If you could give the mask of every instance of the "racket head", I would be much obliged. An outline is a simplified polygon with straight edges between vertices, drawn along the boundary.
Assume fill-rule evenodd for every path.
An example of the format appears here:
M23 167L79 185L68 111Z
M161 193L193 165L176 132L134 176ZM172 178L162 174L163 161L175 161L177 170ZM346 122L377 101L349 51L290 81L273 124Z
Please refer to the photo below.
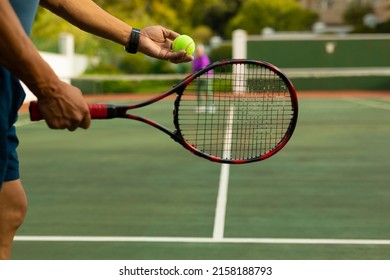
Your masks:
M176 129L176 134L184 147L197 155L218 163L240 164L264 160L276 154L285 146L293 134L298 118L298 101L296 91L290 80L275 66L266 62L240 59L217 62L206 67L184 81L184 86L175 101L174 122Z

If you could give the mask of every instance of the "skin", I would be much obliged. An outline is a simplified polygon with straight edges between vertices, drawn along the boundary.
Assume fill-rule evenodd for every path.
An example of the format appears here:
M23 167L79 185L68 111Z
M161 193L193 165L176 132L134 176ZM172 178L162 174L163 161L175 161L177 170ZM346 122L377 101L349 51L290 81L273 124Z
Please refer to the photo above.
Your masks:
M52 69L42 58L28 36L25 32L8 0L0 0L0 64L5 67L26 84L29 88L38 98L39 109L48 126L54 129L66 129L73 131L78 128L89 128L91 120L87 105L80 90L72 85L62 82ZM107 39L124 46L127 44L132 27L103 10L91 0L41 0L40 5L68 21L72 24L87 32ZM1 185L0 192L0 259L9 259L11 255L12 242L17 230L23 222L27 209L27 199L20 179L6 182ZM138 51L152 57L177 63L193 61L193 57L186 55L185 51L175 52L170 51L171 43L179 34L161 26L152 26L141 29Z

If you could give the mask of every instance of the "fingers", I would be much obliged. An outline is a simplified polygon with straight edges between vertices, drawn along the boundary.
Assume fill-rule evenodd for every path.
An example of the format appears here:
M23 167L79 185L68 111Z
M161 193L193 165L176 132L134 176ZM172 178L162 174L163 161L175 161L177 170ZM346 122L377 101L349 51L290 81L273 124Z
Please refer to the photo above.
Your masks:
M70 131L74 131L79 128L81 128L85 129L89 128L91 121L89 113L83 116L85 117L81 120L81 122L77 119L69 120L68 123L70 125L66 125L63 127L67 129Z
M53 129L68 129L69 131L73 131L80 127L86 129L90 126L91 119L87 103L85 101L80 90L68 84L61 82L56 88L55 95L53 92L53 96L47 96L38 100L39 111L49 127Z
M89 112L84 116L84 118L80 124L79 127L84 128L82 129L86 129L90 127L91 122L91 118Z
M184 63L193 61L193 57L191 56L189 56L185 55L187 56L182 56L169 59L168 61L170 61L172 63L176 64L180 63Z
M170 51L166 53L165 59L173 63L177 63L190 62L194 60L193 56L187 55L185 51L183 50L176 52Z
M85 115L81 121L78 117L72 118L68 116L66 117L55 117L47 118L45 119L47 124L49 128L54 129L66 129L70 131L74 131L79 128L81 128L85 129L89 128L91 121L89 114Z
M177 63L190 62L194 60L193 56L189 55L187 55L185 50L183 50L176 52L173 51L171 45L172 47L172 42L169 40L167 40L167 42L162 50L163 54L165 52L163 55L163 59L167 60L173 63Z
M191 55L186 55L185 51L174 52L171 50L172 42L175 38L179 36L180 34L172 30L157 25L144 28L141 31L141 38L139 44L138 50L143 53L149 56L160 59L169 61L176 64L185 62L189 62L194 59Z
M165 38L172 40L172 41L179 36L180 36L180 34L172 30L164 28L165 27L161 27Z
M174 63L178 63L189 62L193 60L193 56L187 55L185 51L183 49L182 51L176 52L171 51L167 53L167 60ZM181 35L180 34L172 30L162 27L163 32L166 39L168 39L169 43L168 49L171 50L172 42L176 38Z
M86 111L83 116L82 118L78 117L78 116L74 118L69 118L64 121L62 125L64 126L61 128L65 128L69 130L70 131L74 131L78 128L81 128L86 129L90 127L91 119L89 112L90 111Z

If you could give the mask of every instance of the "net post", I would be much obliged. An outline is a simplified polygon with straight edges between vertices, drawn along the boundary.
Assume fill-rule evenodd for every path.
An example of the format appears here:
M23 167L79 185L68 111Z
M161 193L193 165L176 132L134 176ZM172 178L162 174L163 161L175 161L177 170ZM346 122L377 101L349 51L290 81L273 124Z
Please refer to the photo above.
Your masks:
M233 31L232 36L233 47L232 48L232 55L233 59L246 59L247 57L247 34L246 30L238 29ZM245 67L243 66L245 65L233 65L233 93L236 93L243 92L246 86L246 82L242 79L239 77L239 73L241 70L237 68Z
M247 57L247 33L245 30L239 29L234 31L233 30L232 36L233 44L232 51L232 55L233 59L246 59Z

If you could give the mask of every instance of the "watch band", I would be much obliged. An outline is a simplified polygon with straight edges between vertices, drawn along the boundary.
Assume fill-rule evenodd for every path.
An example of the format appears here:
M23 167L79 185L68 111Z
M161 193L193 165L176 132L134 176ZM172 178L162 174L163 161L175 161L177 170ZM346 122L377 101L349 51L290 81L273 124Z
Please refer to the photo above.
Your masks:
M128 43L127 44L125 47L125 50L129 53L135 54L138 50L139 41L140 37L140 30L135 28L132 28L131 34L130 34Z

